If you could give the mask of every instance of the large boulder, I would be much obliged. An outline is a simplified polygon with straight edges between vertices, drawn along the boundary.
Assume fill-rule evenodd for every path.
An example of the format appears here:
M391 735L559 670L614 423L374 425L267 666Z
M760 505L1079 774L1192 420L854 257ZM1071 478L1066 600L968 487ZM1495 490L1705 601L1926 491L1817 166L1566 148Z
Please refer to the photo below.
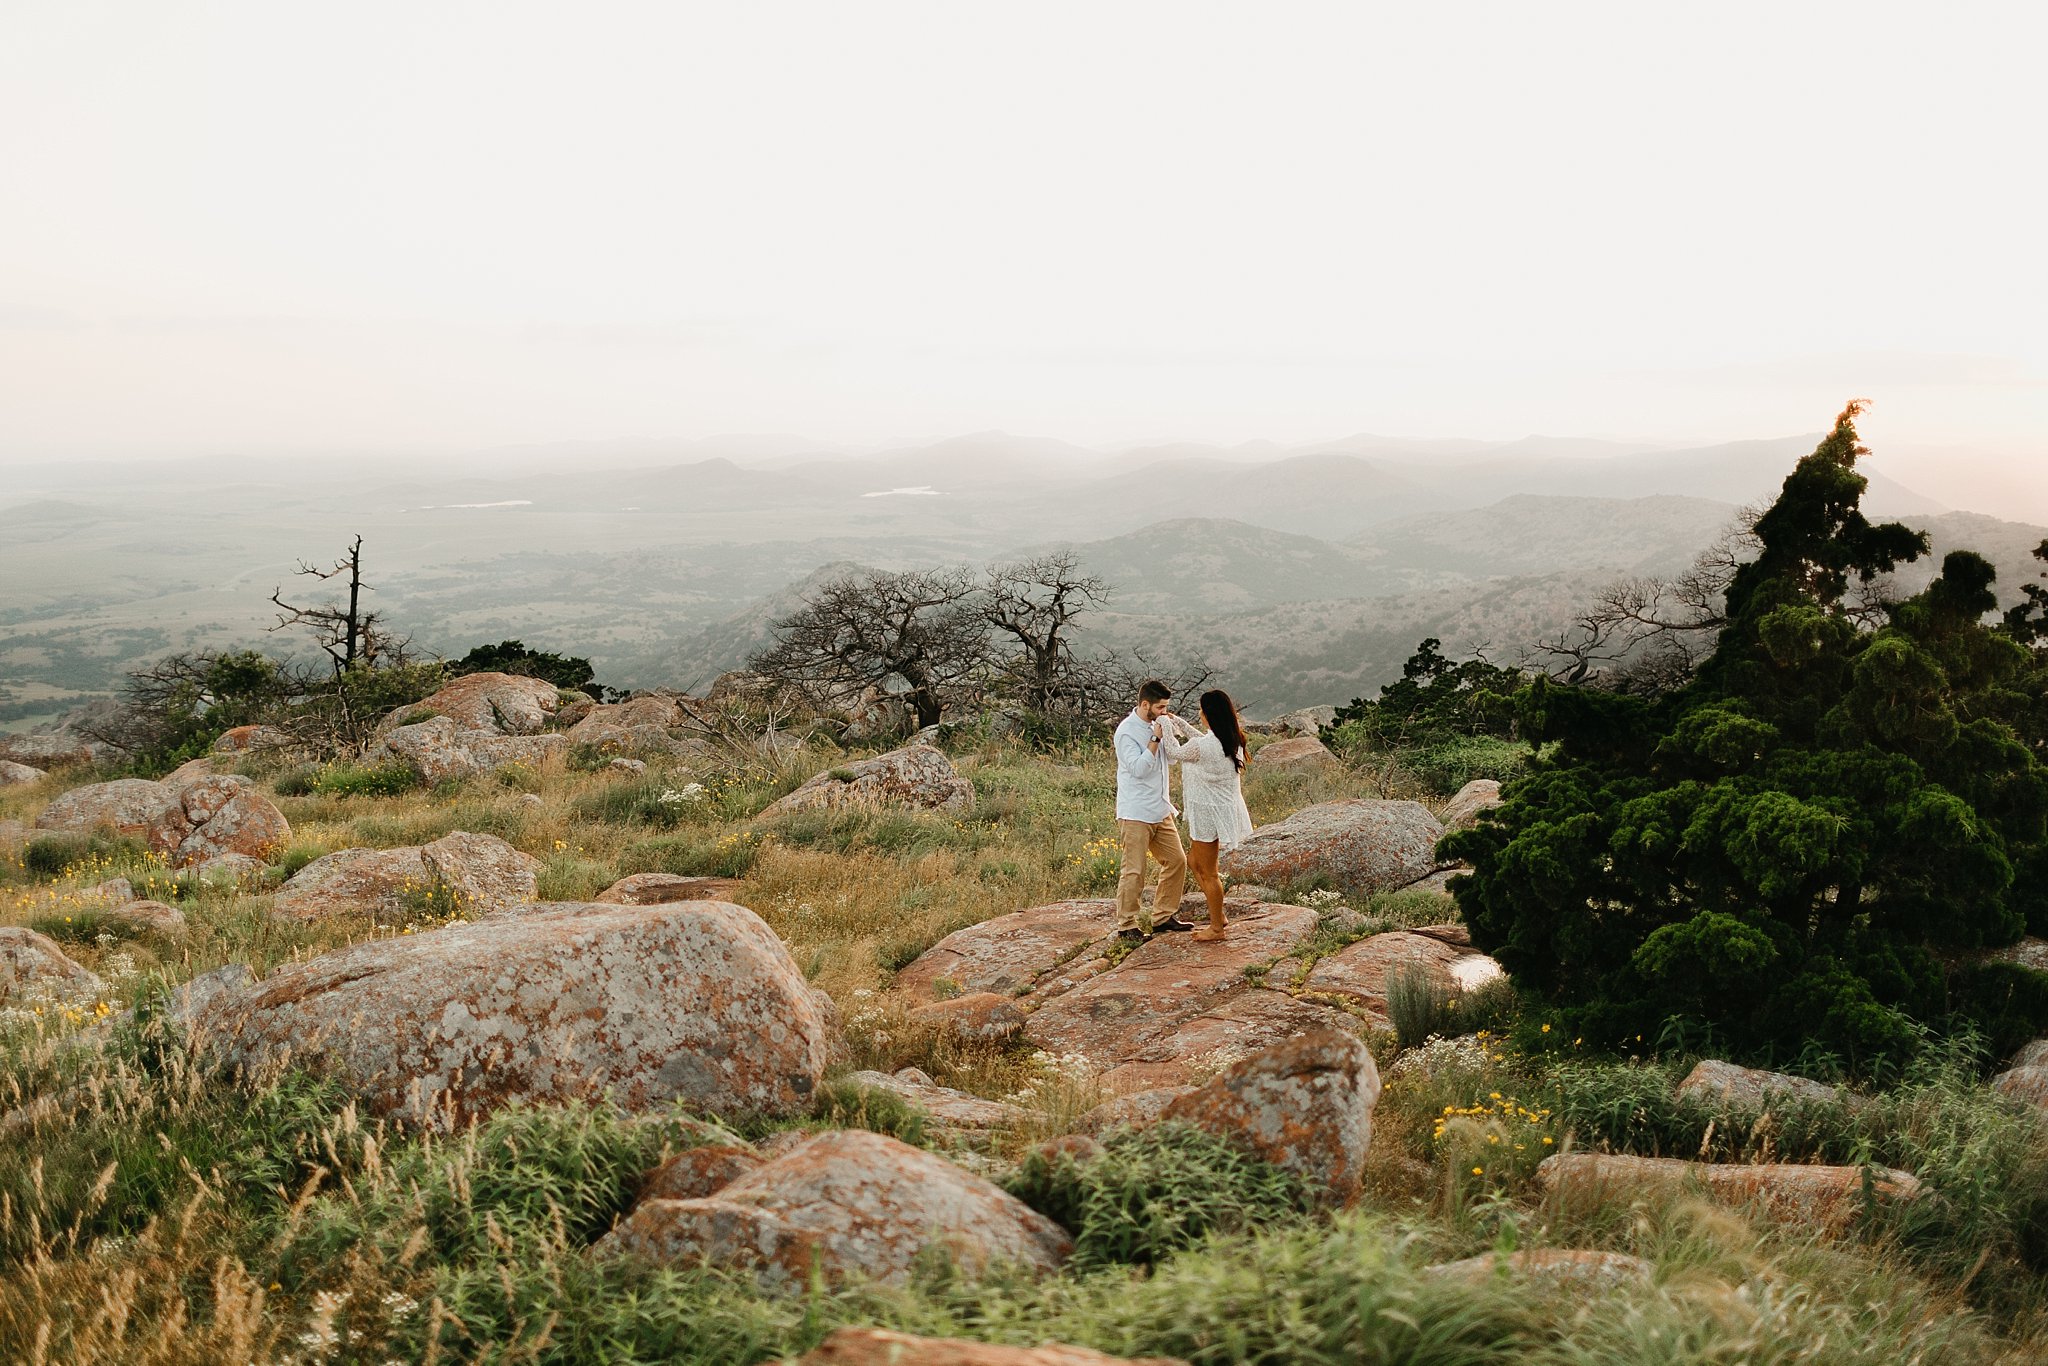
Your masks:
M1027 1348L952 1339L928 1338L882 1329L846 1327L835 1330L822 1344L796 1361L796 1366L1186 1366L1173 1358L1128 1359L1108 1356L1090 1349L1055 1343Z
M800 1293L814 1272L833 1282L854 1279L902 1285L927 1247L941 1250L970 1277L1001 1265L1045 1273L1056 1269L1073 1250L1066 1231L994 1185L939 1157L874 1132L846 1130L823 1133L731 1182L707 1199L644 1201L599 1244L600 1250L663 1263L751 1268L765 1289Z
M0 787L16 786L36 782L47 775L44 770L9 760L0 760Z
M943 752L929 745L915 744L817 775L763 811L765 817L810 811L827 811L865 807L896 807L917 810L967 811L975 804L972 786L960 777Z
M2034 1063L2015 1067L1999 1074L1992 1079L1992 1086L1999 1093L2048 1113L2048 1065Z
M894 988L920 1001L938 1000L949 994L991 993L1014 996L1033 987L1041 976L1114 933L1116 913L1113 900L1094 898L1064 901L999 916L951 933L896 973Z
M1227 1139L1266 1161L1302 1176L1320 1199L1346 1206L1359 1196L1373 1113L1382 1087L1378 1071L1363 1042L1351 1033L1321 1030L1291 1039L1234 1065L1212 1081L1175 1100L1164 1109L1162 1121L1187 1123Z
M1476 823L1481 813L1500 805L1502 800L1499 781L1489 779L1474 779L1463 786L1442 808L1439 818L1446 832L1466 828Z
M1325 704L1298 709L1279 717L1271 724L1276 733L1306 737L1317 737L1324 728L1334 724L1337 708L1332 705Z
M728 1143L710 1143L684 1149L650 1173L639 1194L640 1201L701 1199L714 1195L737 1179L763 1166L768 1159L756 1148Z
M1359 940L1318 961L1303 983L1304 991L1339 997L1380 1027L1391 1026L1386 997L1388 979L1400 970L1419 970L1436 979L1445 990L1455 994L1469 984L1500 973L1496 963L1465 945L1414 931L1390 931Z
M100 747L94 742L67 732L45 734L0 734L0 759L45 771L87 764L94 761Z
M1416 802L1354 798L1318 804L1263 827L1225 857L1224 871L1234 878L1275 886L1319 874L1328 876L1346 894L1365 895L1397 889L1429 875L1437 867L1434 851L1444 829L1429 811Z
M500 673L478 673L460 676L435 693L417 703L396 710L380 727L387 731L403 728L429 716L449 719L462 731L518 736L539 734L560 707L560 692L553 683L534 678Z
M1827 1232L1839 1232L1855 1220L1863 1204L1864 1171L1862 1167L1795 1164L1720 1164L1616 1154L1568 1153L1548 1157L1537 1167L1537 1181L1545 1191L1566 1202L1590 1207L1605 1205L1643 1188L1680 1188L1695 1183L1713 1197L1731 1203L1756 1205L1774 1216ZM1921 1192L1921 1183L1910 1173L1879 1167L1870 1168L1872 1193L1883 1200L1914 1200Z
M104 993L105 987L100 978L65 955L56 942L32 930L18 927L0 927L0 1005L15 1005L36 1001L94 1000Z
M1310 771L1334 765L1337 757L1319 740L1310 734L1293 738L1270 741L1255 750L1247 763L1248 772L1293 772Z
M165 808L148 832L149 845L175 868L196 867L203 869L236 857L261 862L283 849L289 842L292 830L282 812L248 779L234 774L205 777L174 788L175 800Z
M442 1125L513 1099L548 1102L607 1097L626 1109L649 1110L679 1101L706 1112L790 1114L808 1106L835 1045L825 1013L783 945L752 911L719 902L650 907L569 903L409 936L373 940L281 968L258 985L220 996L206 1008L203 1026L230 1063L260 1069L294 1057L348 1076L374 1111Z
M540 861L495 837L458 831L424 846L380 850L350 849L328 854L306 865L280 888L272 903L272 914L289 919L310 920L345 914L368 915L381 922L405 919L417 904L428 901L473 915L486 915L529 904L537 898Z
M108 911L103 917L104 922L135 934L173 940L182 938L187 932L187 920L182 910L163 902L149 899L128 900Z
M397 727L385 733L366 755L372 762L389 758L414 770L425 782L434 783L491 772L516 763L535 768L566 749L570 742L560 733L525 735L466 729L450 716L437 716L421 722Z
M38 830L83 834L105 829L121 835L146 838L153 827L178 803L177 790L163 783L140 779L122 779L78 787L57 796L34 821Z
M687 729L690 718L685 708L686 700L673 693L659 692L637 696L623 702L579 708L583 714L565 733L571 743L595 746L618 754L659 754L683 756L707 753L711 748L706 738Z

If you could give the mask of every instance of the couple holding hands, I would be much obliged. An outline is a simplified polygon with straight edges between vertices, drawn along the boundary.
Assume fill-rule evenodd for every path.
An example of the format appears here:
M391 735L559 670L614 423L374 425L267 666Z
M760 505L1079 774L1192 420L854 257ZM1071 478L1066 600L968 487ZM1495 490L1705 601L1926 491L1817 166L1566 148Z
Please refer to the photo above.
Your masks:
M1222 690L1205 691L1198 701L1204 729L1197 732L1172 711L1172 691L1154 679L1142 684L1135 709L1120 722L1114 735L1118 769L1116 812L1121 842L1121 868L1117 893L1119 935L1140 939L1159 931L1189 931L1197 942L1214 942L1227 934L1219 859L1253 833L1240 782L1247 752L1242 725L1233 700ZM1208 903L1209 923L1200 927L1181 918L1179 909L1189 864ZM1191 856L1183 852L1170 791L1170 764L1180 764ZM1148 854L1162 869L1148 918L1142 911L1141 899Z

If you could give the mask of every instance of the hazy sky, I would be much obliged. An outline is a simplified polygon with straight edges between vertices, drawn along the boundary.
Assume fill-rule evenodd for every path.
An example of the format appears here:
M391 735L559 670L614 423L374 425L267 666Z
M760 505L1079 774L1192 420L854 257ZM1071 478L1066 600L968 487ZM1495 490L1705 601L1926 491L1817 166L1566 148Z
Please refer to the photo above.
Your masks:
M775 431L860 443L996 428L1091 441L1552 433L1711 440L1816 430L1853 394L1874 397L1869 439L1991 447L2023 482L2048 444L2048 195L2042 177L2048 110L2039 6L1023 3L241 4L0 0L0 457L312 448L451 449L515 442Z

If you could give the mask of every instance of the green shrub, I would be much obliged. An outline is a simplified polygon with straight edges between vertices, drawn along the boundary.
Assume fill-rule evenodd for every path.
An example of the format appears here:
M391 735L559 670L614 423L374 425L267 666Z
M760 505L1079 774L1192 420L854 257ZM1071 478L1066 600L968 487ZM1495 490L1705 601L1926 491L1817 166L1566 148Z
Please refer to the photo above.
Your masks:
M1494 1036L1507 1035L1514 1027L1521 1013L1518 993L1511 979L1502 975L1491 978L1468 990L1458 997L1455 1008L1456 1028L1461 1033L1476 1033L1483 1030Z
M621 875L640 872L664 872L684 876L709 876L742 877L751 869L763 842L763 836L751 830L719 836L680 834L641 842L630 847L620 859Z
M119 940L138 937L132 926L108 920L103 910L96 907L80 907L68 913L50 913L31 919L29 928L54 940L84 945L93 944L103 932Z
M413 790L422 784L422 777L410 767L400 764L387 764L372 766L337 764L325 768L314 781L313 790L321 795L336 797L370 796L375 797L397 796Z
M139 840L96 832L88 835L54 835L38 837L27 842L22 851L21 860L25 870L36 877L55 878L81 867L141 862L147 855L147 850Z
M1076 1264L1083 1267L1116 1264L1151 1265L1214 1234L1271 1226L1307 1212L1311 1194L1298 1176L1246 1154L1225 1140L1184 1124L1166 1123L1145 1129L1112 1132L1099 1155L1080 1162L1067 1153L1031 1152L1005 1183L1009 1192L1070 1230L1076 1238Z
M318 789L318 783L323 770L319 764L303 763L294 766L278 776L272 786L279 796L298 797L313 795Z
M927 1118L922 1110L900 1095L882 1088L861 1085L847 1079L821 1086L814 1108L814 1115L828 1128L857 1128L884 1134L914 1146L929 1147L931 1140Z
M1483 735L1452 737L1396 752L1402 764L1434 791L1447 797L1475 779L1491 779L1506 783L1526 772L1530 761L1530 748L1526 743Z

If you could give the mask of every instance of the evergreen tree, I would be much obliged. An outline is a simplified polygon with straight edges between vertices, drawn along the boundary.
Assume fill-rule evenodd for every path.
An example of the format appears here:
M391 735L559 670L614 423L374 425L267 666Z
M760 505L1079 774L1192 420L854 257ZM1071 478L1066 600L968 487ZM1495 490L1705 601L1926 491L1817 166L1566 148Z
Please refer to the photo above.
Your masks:
M1475 867L1453 886L1477 942L1596 1040L1654 1037L1673 1017L1736 1051L1788 1055L1814 1043L1858 1061L1912 1051L1920 1024L1960 1012L2009 1031L2015 1000L2034 1011L2033 984L1959 967L1970 951L2013 942L2029 927L2048 931L2048 770L2016 725L2031 660L2011 631L1984 623L1995 607L1992 566L1971 551L1948 554L1936 580L1870 630L1847 600L1849 588L1926 554L1925 537L1898 523L1872 524L1862 513L1854 403L1819 447L1801 460L1756 528L1760 551L1729 583L1725 628L1712 655L1683 690L1647 699L1532 681L1517 698L1525 738L1556 743L1486 823L1447 838L1443 852Z

